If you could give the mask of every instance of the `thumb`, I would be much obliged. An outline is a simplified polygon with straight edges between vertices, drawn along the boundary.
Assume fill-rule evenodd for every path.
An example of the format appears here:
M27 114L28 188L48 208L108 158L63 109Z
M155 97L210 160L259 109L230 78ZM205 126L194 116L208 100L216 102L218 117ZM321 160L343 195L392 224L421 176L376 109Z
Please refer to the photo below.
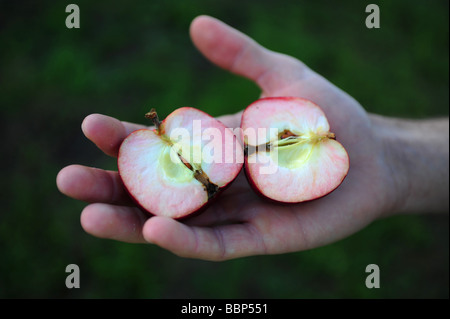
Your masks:
M307 67L299 61L291 57L268 50L249 37L224 23L214 18L207 16L199 16L192 21L190 28L190 35L194 44L205 57L218 66L233 73L243 76L257 83L262 90L267 93L276 91L302 78Z

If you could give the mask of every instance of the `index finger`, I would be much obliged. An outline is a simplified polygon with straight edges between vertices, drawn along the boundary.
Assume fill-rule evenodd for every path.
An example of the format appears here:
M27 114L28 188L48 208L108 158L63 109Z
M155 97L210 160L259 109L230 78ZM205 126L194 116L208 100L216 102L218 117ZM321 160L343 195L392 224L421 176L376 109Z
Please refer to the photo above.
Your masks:
M112 117L100 114L91 114L85 118L82 124L82 130L85 136L90 140L105 153L110 156L117 157L120 146L123 140L133 131L140 129L148 128L147 126L121 121Z

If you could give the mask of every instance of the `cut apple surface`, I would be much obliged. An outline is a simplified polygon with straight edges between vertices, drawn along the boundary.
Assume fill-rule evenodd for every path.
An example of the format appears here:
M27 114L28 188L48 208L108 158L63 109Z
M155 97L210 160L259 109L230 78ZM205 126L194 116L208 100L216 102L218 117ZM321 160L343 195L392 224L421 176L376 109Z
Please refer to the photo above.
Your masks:
M173 112L161 123L153 110L145 116L152 119L156 128L138 130L130 134L123 142L119 150L118 163L118 170L124 184L130 194L142 208L154 215L167 216L176 219L185 217L198 211L214 198L231 182L236 178L243 165L243 151L232 131L224 126L221 122L201 111L190 107L183 107Z
M255 190L264 196L278 202L294 203L316 199L329 193L339 186L347 174L349 167L349 158L345 149L336 139L335 134L330 132L329 124L325 115L319 106L310 101L294 97L280 97L278 98L263 98L249 105L243 113L241 124L243 141L246 152L245 161L245 169L247 178Z

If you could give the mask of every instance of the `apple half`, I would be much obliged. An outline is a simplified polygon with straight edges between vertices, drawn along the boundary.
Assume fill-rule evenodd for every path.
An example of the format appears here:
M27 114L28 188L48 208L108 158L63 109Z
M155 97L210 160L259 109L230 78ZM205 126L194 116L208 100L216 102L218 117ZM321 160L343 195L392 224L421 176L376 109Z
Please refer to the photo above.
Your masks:
M132 132L121 144L118 159L118 170L125 187L141 208L154 215L167 216L176 219L183 218L201 210L212 200L229 184L233 181L241 170L243 165L243 150L232 131L219 121L207 114L197 109L190 107L182 107L171 113L164 121L160 122L156 113L153 109L145 116L153 121L156 129L143 129Z
M345 149L336 139L335 134L331 133L328 121L324 113L319 106L308 100L295 97L274 97L257 100L246 108L243 113L241 123L241 135L243 140L245 153L245 173L254 190L264 196L277 202L294 203L312 200L326 195L338 187L347 175L349 168L349 158Z

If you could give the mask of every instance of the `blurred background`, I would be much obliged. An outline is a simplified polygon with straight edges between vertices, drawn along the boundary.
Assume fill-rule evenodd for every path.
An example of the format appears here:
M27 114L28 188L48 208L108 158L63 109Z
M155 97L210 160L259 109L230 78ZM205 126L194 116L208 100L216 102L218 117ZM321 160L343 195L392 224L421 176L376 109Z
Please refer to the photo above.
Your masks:
M81 132L80 123L89 113L101 113L131 122L146 123L143 115L151 106L158 107L161 119L180 106L197 107L215 116L239 111L259 97L259 89L250 81L230 74L210 64L191 44L188 33L189 24L196 15L208 14L218 18L249 35L264 46L296 57L354 97L370 112L391 116L414 118L449 116L449 30L448 1L271 1L267 0L223 1L75 1L80 9L81 29L67 29L65 7L73 1L0 1L0 123L3 139L0 161L2 209L0 215L0 298L449 298L449 215L408 215L379 220L357 234L331 245L309 251L273 256L256 256L218 263L180 258L154 245L134 245L92 237L83 231L78 220L85 204L66 197L58 192L55 181L58 171L65 166L74 163L116 170L116 160L101 153ZM66 265L76 263L81 271L81 288L68 290L65 285ZM378 264L381 272L381 289L367 289L365 267L372 263ZM367 29L365 8L371 2L380 7L381 29Z

